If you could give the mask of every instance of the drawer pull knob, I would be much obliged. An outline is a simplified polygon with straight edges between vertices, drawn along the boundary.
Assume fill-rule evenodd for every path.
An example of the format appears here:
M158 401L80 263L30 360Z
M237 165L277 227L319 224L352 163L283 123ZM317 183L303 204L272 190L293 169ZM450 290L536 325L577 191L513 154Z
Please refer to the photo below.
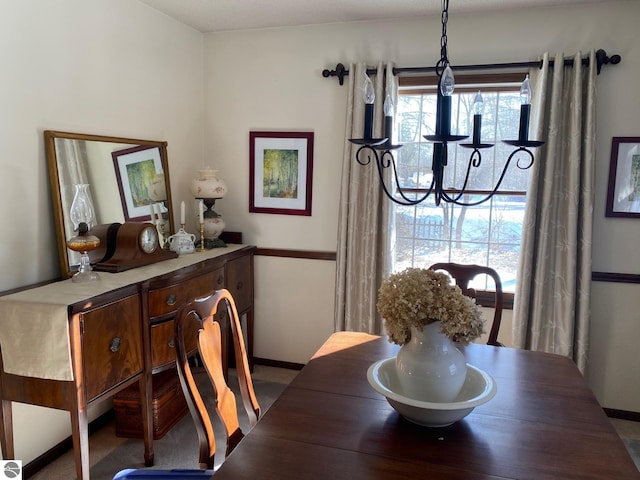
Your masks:
M111 340L109 348L113 353L117 352L120 349L121 341L119 337L116 337Z
M170 294L167 298L166 300L166 304L169 306L172 306L176 304L176 294Z
M174 337L171 337L168 342L168 346L171 348L174 348L175 346Z
M218 285L222 285L224 282L224 277L223 275L219 275L219 277L217 279L217 283Z
M241 290L244 286L243 282L241 281L240 280L237 284L237 290Z

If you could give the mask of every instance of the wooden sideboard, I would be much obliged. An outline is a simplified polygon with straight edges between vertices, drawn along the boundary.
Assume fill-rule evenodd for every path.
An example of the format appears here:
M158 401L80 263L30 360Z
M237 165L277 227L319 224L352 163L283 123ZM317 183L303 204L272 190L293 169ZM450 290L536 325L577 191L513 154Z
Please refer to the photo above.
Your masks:
M14 459L14 451L11 401L70 411L77 479L89 479L88 423L87 408L92 404L109 398L137 381L140 389L144 435L144 460L149 467L154 461L151 407L152 375L175 366L174 333L174 317L179 308L188 300L214 289L227 288L236 300L238 311L246 320L247 353L252 363L253 355L253 258L255 247L243 245L229 245L228 247L195 253L122 273L100 273L101 281L90 284L75 284L68 280L58 282L0 297L0 346L2 350L0 380L2 407L0 411L0 438L3 459ZM195 348L197 326L193 326L192 341Z

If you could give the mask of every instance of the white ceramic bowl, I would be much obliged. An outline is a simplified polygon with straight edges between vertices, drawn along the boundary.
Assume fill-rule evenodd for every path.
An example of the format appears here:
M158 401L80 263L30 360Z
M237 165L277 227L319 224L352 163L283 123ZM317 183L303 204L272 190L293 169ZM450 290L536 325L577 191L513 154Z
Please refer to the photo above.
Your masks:
M491 376L474 366L467 364L467 375L461 391L453 402L445 403L429 402L414 399L404 396L396 374L395 358L388 358L377 362L370 366L367 373L367 377L370 384L376 391L385 396L390 405L401 415L408 420L419 425L433 427L442 427L452 424L468 415L475 407L485 403L495 396L497 389L495 382Z

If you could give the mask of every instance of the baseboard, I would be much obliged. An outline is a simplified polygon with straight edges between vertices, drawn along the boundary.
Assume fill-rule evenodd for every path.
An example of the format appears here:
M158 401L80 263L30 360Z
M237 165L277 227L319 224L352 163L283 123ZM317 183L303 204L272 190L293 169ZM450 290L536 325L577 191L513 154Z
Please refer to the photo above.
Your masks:
M257 365L261 365L287 369L294 370L301 370L304 366L304 364L294 363L255 357L253 359L253 363Z
M636 412L621 410L607 408L603 408L603 409L608 417L613 418L632 421L640 422L640 412Z
M69 451L73 450L73 444L71 435L35 459L23 466L23 478L27 480L54 461ZM110 410L90 422L88 427L89 435L99 430L112 421L115 417L113 409Z

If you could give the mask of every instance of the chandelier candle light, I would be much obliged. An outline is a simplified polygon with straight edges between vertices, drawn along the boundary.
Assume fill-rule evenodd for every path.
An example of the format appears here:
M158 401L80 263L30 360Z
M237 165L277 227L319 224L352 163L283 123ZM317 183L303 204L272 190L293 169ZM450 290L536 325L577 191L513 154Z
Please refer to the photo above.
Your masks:
M431 184L424 195L414 198L407 197L399 183L395 159L391 151L402 146L392 144L393 106L390 95L384 101L385 125L384 138L374 138L372 133L375 95L373 84L366 74L363 89L365 105L364 131L363 138L348 140L354 144L360 145L355 155L358 163L363 166L371 163L372 155L375 160L381 185L387 197L394 202L401 205L415 205L424 201L432 195L436 206L443 202L464 206L472 206L486 202L497 192L505 176L512 159L522 153L529 162L519 159L515 162L519 169L529 169L535 160L530 149L544 145L542 141L529 140L528 135L531 104L531 87L528 74L520 88L521 106L518 140L503 140L506 144L517 147L509 156L495 186L489 191L474 191L468 188L471 169L480 167L482 160L480 150L495 146L481 141L481 128L483 101L480 92L475 96L473 108L474 112L472 143L461 144L462 147L473 149L468 161L464 182L461 188L456 189L458 193L450 194L444 186L445 169L448 163L448 145L466 139L469 135L452 135L451 130L451 120L452 96L455 86L453 71L449 63L447 47L447 29L449 0L442 0L442 12L441 57L434 67L439 80L437 94L435 135L425 135L425 139L434 144L432 163L433 176ZM395 185L389 187L385 180L384 170L390 167ZM470 193L484 195L480 200L464 201L463 196Z

